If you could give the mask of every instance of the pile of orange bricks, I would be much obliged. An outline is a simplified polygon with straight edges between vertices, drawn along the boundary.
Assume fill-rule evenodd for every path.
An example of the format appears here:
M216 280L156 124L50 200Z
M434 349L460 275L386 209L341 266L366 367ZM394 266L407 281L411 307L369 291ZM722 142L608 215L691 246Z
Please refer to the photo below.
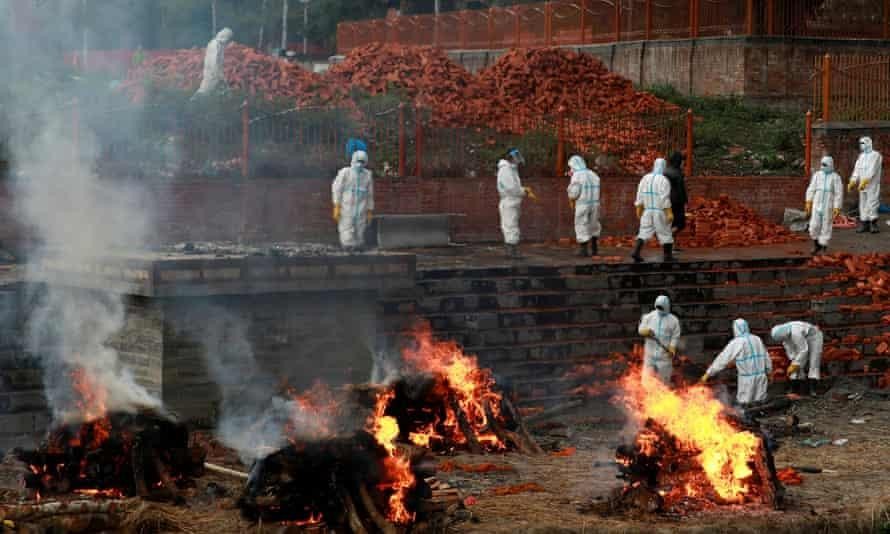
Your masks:
M761 217L752 209L731 199L725 194L716 199L708 199L701 197L694 197L686 207L687 226L679 238L683 247L692 248L719 248L777 244L799 241L804 238L779 225L768 222ZM600 241L605 246L631 247L635 240L635 235L622 237L605 237ZM657 242L652 241L649 246L658 246Z

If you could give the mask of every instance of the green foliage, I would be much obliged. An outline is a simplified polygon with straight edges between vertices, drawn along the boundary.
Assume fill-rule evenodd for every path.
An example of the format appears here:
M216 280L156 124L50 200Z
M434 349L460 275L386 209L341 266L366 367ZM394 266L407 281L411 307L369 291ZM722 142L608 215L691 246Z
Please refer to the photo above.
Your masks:
M694 126L695 142L695 163L698 171L707 174L747 175L752 174L799 174L803 167L803 138L805 118L803 113L786 111L749 103L739 97L702 97L681 95L673 86L654 86L646 89L658 97L684 108L692 109L697 119Z

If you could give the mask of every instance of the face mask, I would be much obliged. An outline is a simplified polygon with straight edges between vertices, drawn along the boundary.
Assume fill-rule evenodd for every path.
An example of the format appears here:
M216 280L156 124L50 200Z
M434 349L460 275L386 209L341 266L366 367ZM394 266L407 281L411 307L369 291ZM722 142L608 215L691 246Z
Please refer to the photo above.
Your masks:
M821 167L821 170L826 173L831 173L833 170L832 166L826 163L823 163Z
M657 308L658 314L662 316L664 316L668 315L668 312L663 310L659 308Z
M358 170L362 169L364 167L365 163L361 161L357 161L352 163L352 168Z

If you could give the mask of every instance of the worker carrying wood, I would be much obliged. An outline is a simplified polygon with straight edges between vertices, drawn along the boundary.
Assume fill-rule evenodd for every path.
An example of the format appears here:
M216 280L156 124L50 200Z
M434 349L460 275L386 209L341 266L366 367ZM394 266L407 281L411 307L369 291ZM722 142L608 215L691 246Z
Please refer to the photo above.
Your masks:
M358 250L364 248L367 227L373 216L374 204L374 193L372 172L366 168L368 161L368 154L363 150L356 150L352 153L350 166L342 168L338 173L332 185L333 219L337 222L340 242L342 247L347 251Z
M816 395L816 386L821 377L820 370L823 348L823 334L817 326L803 321L792 321L772 327L771 336L774 341L782 343L787 357L791 362L786 372L791 382L792 392L802 394L805 376L810 395Z
M737 403L742 406L762 402L766 399L770 377L772 372L772 363L767 350L760 337L750 333L748 322L738 317L733 323L733 329L734 337L716 358L699 381L705 383L713 376L725 369L730 363L734 362L738 374L737 389Z
M533 200L537 199L531 187L523 187L521 181L518 170L519 165L525 164L524 158L518 149L511 147L497 165L497 188L500 199L499 204L499 211L501 227L505 243L507 256L511 258L520 258L518 245L520 241L520 216L522 201L527 196Z
M670 385L673 368L673 359L676 355L681 334L681 327L678 318L671 311L671 303L668 295L659 295L655 301L655 309L641 318L638 328L638 334L644 338L644 356L642 376L644 388L651 379L656 378L666 385Z
M587 167L585 160L580 155L573 155L568 162L571 178L567 191L570 206L574 212L574 221L576 237L579 247L578 256L582 257L598 255L598 241L601 231L599 216L600 196L600 177Z
M812 255L815 255L827 249L828 244L832 235L833 221L839 215L843 200L843 185L840 177L834 170L834 162L832 157L824 156L821 161L820 170L813 174L805 195L805 211L810 218L809 225L809 230L813 243Z
M673 220L670 183L664 175L666 164L664 158L657 158L655 162L651 173L645 175L639 183L635 203L636 213L640 223L639 233L637 237L636 244L631 256L635 262L642 262L641 250L647 240L655 236L663 247L665 262L673 261L672 249L673 245L673 237L671 227Z
M859 205L860 225L856 233L863 233L867 231L874 233L879 233L878 220L878 211L880 204L880 184L882 176L882 155L873 149L873 144L870 137L863 137L859 140L860 154L855 164L848 186L848 191L852 192L857 186L859 193Z

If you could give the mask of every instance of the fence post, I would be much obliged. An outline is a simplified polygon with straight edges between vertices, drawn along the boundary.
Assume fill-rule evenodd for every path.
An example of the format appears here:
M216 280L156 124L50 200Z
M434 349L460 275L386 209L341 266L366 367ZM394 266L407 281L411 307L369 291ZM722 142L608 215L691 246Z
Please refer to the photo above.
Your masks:
M830 102L831 96L831 59L830 54L826 54L823 57L822 70L822 120L826 122L831 121L831 116Z
M556 177L562 177L565 172L566 157L565 144L565 119L566 113L564 109L560 109L558 112L557 125L557 146Z
M766 6L767 32L767 36L773 36L775 31L775 4L774 0L767 0Z
M241 165L242 178L247 178L249 166L249 147L250 143L249 136L249 108L248 101L246 97L242 104L241 123L242 121L242 142Z
M693 130L694 118L692 109L688 109L686 115L686 149L685 174L687 177L691 177L693 172L694 148L694 134Z
M488 40L488 49L493 51L494 47L494 27L493 29L494 14L495 8L489 8L488 13L488 22L487 26Z
M696 0L689 0L689 34L690 38L698 38L698 24L697 9L698 5Z
M423 142L423 129L421 117L421 110L419 107L415 107L414 111L415 127L415 147L416 151L415 156L415 174L418 178L422 176Z
M645 40L651 40L652 36L653 18L653 11L652 0L646 0L645 5Z
M552 46L552 2L548 0L545 4L545 46Z
M614 3L614 23L615 41L620 43L621 39L621 2L617 0Z
M747 0L746 15L746 32L749 36L754 35L754 0Z
M807 111L806 115L805 126L805 175L808 179L811 174L812 166L811 168L812 146L812 111Z
M406 174L406 156L407 144L405 124L405 105L403 103L399 105L398 121L399 119L399 127L398 168L399 176L403 178Z
M585 42L586 24L586 6L587 0L581 0L580 5L580 24L581 28L580 43L582 46Z

